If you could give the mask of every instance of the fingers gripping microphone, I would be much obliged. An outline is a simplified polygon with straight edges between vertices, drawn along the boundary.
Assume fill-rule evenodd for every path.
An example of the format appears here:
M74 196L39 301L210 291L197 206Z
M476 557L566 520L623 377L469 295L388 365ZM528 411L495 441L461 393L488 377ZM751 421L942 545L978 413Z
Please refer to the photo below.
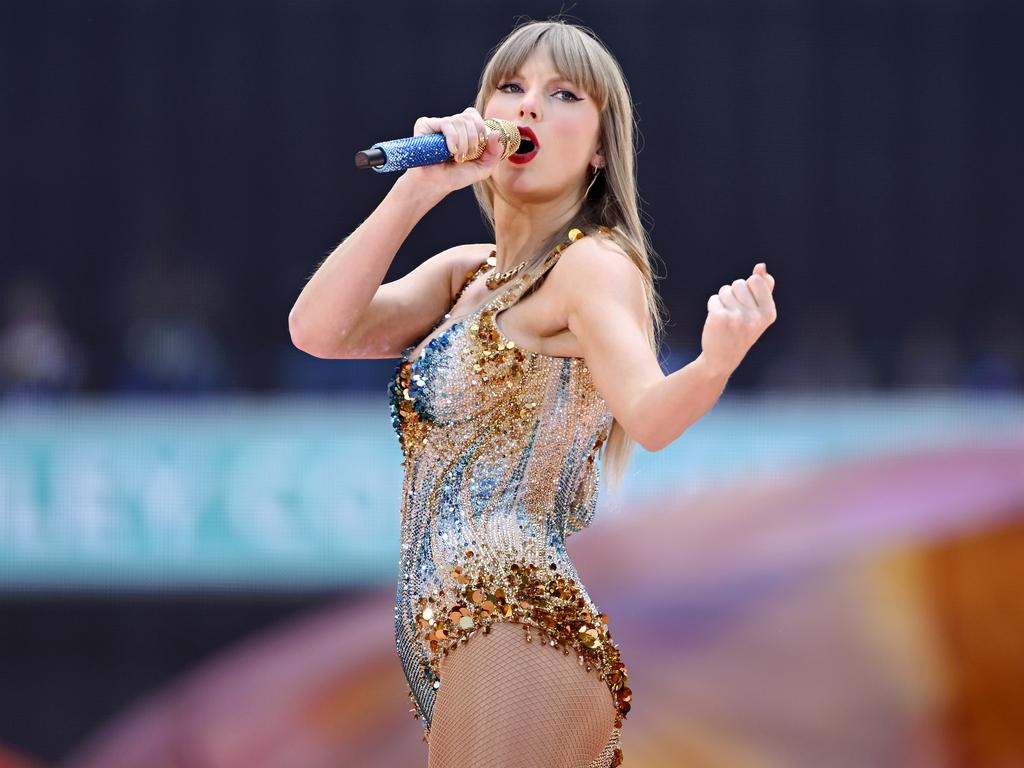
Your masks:
M378 172L390 172L418 166L442 163L452 158L443 132L399 139L375 143L370 149L358 152L355 156L355 166L360 169L371 168ZM504 148L500 159L505 160L518 149L521 141L520 133L515 124L507 120L490 118L484 121L488 128L500 131L499 140ZM486 138L465 159L474 160L480 157L486 149Z

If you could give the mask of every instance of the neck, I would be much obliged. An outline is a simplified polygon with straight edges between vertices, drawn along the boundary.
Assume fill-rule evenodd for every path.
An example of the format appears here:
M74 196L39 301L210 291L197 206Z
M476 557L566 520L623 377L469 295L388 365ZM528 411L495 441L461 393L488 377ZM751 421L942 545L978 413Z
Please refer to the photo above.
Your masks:
M493 202L496 257L496 272L504 272L515 267L522 261L529 261L545 241L558 231L569 226L580 210L582 200L577 195L536 203L502 199L501 195L495 194Z

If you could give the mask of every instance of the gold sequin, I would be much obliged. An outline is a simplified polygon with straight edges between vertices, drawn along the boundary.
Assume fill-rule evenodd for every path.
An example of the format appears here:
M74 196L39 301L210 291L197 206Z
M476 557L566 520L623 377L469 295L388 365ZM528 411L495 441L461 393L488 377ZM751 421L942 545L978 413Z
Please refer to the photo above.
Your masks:
M567 246L587 234L575 228L537 265L516 275L497 296L435 338L415 360L402 360L391 385L392 420L399 437L405 470L400 525L400 579L395 608L396 646L410 685L411 702L428 738L434 700L441 683L440 662L447 654L501 620L522 624L525 641L571 656L586 672L598 675L608 686L615 711L615 741L606 748L613 766L622 760L617 735L631 704L627 670L612 639L607 618L590 599L564 547L565 538L590 524L595 512L600 475L598 457L613 420L582 359L550 356L526 349L502 333L495 320L551 269ZM491 267L484 263L469 275L467 283Z
M494 572L485 568L469 569L468 561L455 567L450 573L459 583L467 585L464 591L469 600L463 602L459 593L450 595L450 605L439 595L419 599L421 605L437 600L443 607L437 614L443 618L436 624L431 623L423 636L425 640L441 640L445 642L431 645L428 663L437 677L440 660L479 627L476 618L485 628L496 620L509 620L523 625L527 641L532 642L531 627L536 629L541 641L568 654L571 648L588 670L597 669L611 692L617 713L617 728L630 709L631 701L627 670L611 637L606 614L594 612L583 595L581 586L576 580L559 575L557 563L550 563L546 569L536 564L537 554L533 546L527 546L525 555L514 561L502 572ZM419 614L424 621L428 618L429 606Z

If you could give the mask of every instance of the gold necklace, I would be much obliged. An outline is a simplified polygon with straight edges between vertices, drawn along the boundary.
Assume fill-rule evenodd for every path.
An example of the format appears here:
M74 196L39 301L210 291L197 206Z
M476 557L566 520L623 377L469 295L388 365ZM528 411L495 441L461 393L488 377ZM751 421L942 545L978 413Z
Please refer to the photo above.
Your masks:
M502 273L488 277L486 281L487 287L492 290L503 284L525 267L526 261L524 260L513 268ZM571 228L568 233L568 238L570 242L574 242L580 238L585 236L586 233L577 228ZM486 261L487 267L492 268L496 266L496 250L492 250ZM549 256L558 254L563 250L564 246L560 245L555 247ZM604 225L597 228L604 233L609 233L610 229Z
M500 286L506 282L526 266L525 259L513 268L504 272L490 276L486 280L487 287L492 290ZM487 264L492 268L496 266L496 250L492 250L487 260Z

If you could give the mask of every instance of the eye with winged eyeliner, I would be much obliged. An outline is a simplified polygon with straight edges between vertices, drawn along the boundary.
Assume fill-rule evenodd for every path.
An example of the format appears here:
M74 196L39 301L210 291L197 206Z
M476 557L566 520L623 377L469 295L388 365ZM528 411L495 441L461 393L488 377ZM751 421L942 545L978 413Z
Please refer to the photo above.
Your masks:
M564 101L582 101L583 99L566 89L559 89L554 93L564 93L571 97L570 99L561 99ZM509 93L509 91L504 91L504 89L511 86L520 87L517 83L509 82L507 83L503 83L497 86L497 90Z

